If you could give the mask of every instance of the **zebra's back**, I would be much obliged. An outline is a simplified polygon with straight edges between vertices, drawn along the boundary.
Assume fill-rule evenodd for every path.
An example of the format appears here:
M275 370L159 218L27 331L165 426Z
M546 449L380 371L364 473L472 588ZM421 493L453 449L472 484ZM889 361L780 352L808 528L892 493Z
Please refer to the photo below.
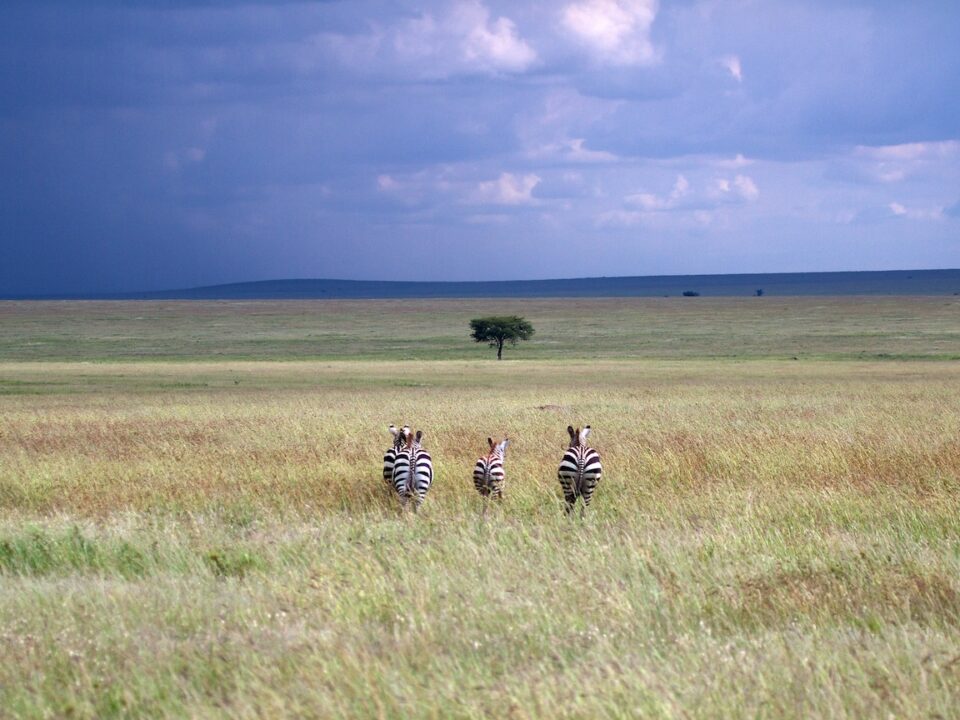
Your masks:
M477 460L473 474L475 489L483 496L493 496L501 499L505 480L505 473L502 459L497 457L482 457Z
M422 503L432 483L433 477L432 459L429 453L421 448L411 450L407 449L398 452L395 459L392 478L394 487L404 507L410 498L414 499L416 508Z
M567 513L571 511L578 498L582 498L585 506L589 505L596 487L602 476L602 466L599 453L591 447L578 446L568 448L565 453L558 469L558 478L562 487L567 507Z

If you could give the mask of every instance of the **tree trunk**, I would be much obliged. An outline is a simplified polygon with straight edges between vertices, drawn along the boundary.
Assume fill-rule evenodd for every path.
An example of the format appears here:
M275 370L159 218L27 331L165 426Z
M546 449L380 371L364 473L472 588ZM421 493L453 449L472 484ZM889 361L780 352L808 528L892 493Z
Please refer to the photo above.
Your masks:
M497 359L500 360L502 359L502 350L504 342L502 339L498 341L498 350Z

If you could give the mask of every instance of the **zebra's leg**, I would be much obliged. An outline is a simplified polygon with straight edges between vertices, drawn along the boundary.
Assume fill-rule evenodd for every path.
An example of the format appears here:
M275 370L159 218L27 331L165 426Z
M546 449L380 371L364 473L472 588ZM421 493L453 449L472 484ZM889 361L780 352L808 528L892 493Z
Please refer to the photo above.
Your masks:
M581 514L581 518L585 517L586 511L591 503L593 494L595 489L595 485L589 485L582 489L581 496L583 500L583 506Z
M571 492L564 492L565 506L565 512L569 517L572 513L576 503L577 497L575 493Z

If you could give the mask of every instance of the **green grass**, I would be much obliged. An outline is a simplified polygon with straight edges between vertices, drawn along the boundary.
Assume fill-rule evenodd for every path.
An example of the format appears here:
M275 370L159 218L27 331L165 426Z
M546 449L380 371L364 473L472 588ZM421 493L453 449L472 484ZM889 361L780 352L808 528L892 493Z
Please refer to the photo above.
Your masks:
M960 366L915 340L922 335L953 338L958 328L934 303L824 305L776 323L769 306L734 305L701 298L695 312L680 306L677 336L686 349L664 357L576 357L572 334L549 344L569 307L516 306L536 323L543 347L523 346L498 364L483 347L478 357L429 361L376 359L407 312L407 305L353 304L363 360L191 360L185 350L207 322L186 315L163 330L172 361L103 355L89 304L64 305L64 318L81 319L73 352L110 363L68 359L0 363L0 717L51 717L721 718L960 717ZM379 475L391 421L423 428L437 478L419 515L403 515ZM591 423L606 473L587 518L565 518L555 472L569 424ZM506 499L484 517L469 474L489 435L510 434ZM578 302L578 316L605 339L590 353L624 355L652 340L646 320L623 324L619 337L607 301ZM244 348L260 327L296 334L295 320L252 321L240 305L216 309L237 335L210 333ZM31 305L0 327L8 348L21 346L39 309ZM870 351L915 359L856 359L861 338L839 327L870 328ZM772 350L813 341L819 350L797 362ZM135 304L95 305L121 325ZM441 312L451 353L459 322ZM772 337L752 338L751 328L768 328Z
M492 314L523 314L537 329L532 341L505 350L505 357L523 359L614 358L640 357L669 359L708 358L960 359L960 298L898 297L787 298L644 298L509 300L126 302L0 302L0 357L9 360L81 361L126 360L262 360L329 359L402 360L488 359L492 351L469 340L469 319Z

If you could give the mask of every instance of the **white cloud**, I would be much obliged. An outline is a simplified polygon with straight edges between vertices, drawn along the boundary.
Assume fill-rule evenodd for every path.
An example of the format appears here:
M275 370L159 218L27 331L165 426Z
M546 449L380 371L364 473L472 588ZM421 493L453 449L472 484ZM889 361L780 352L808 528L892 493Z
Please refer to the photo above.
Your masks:
M737 175L734 179L734 186L739 195L746 200L751 201L756 200L759 196L759 190L754 182L750 177L743 175Z
M627 196L625 199L627 203L638 206L648 212L673 209L679 206L681 202L690 192L690 183L684 175L679 174L669 195L665 197L650 193L639 193Z
M659 58L650 38L650 31L658 10L658 0L585 0L565 6L562 12L562 22L566 29L591 51L599 61L620 65L648 65L656 63Z
M753 160L746 158L741 154L738 153L735 157L729 160L718 160L714 163L717 167L728 168L738 168L753 164Z
M923 220L939 220L944 218L945 207L921 208L908 207L898 202L891 202L888 206L893 215L910 219Z
M384 192L390 192L400 188L400 184L393 178L389 175L385 174L380 174L377 179L377 183L378 189Z
M716 200L722 200L726 201L738 199L748 201L754 201L759 197L760 191L753 179L746 175L738 174L732 179L721 177L715 178L708 192L708 196Z
M515 24L508 18L500 17L488 27L487 20L489 12L479 4L472 8L477 14L473 28L466 37L463 44L463 51L466 59L480 68L513 72L522 72L532 65L537 57L535 51L518 36Z
M577 163L606 163L615 162L620 159L615 155L606 151L591 150L585 147L585 138L575 138L545 145L526 153L529 157L537 159L554 159L562 162Z
M954 140L936 142L921 142L882 146L857 146L854 151L855 155L878 161L912 161L948 157L960 153L960 141Z
M960 141L951 140L936 142L922 142L883 146L857 146L852 153L852 161L847 170L852 176L873 182L890 183L898 183L912 176L930 171L945 163L955 163L960 151Z
M428 14L406 22L396 31L393 43L402 59L423 62L424 73L434 76L450 75L453 70L492 72L521 72L529 68L537 59L537 54L530 45L519 36L515 23L507 17L499 17L491 22L489 9L477 0L468 0L455 4L450 12L439 20Z
M473 202L509 205L518 205L531 204L535 202L532 196L533 189L540 183L541 179L538 175L532 173L521 176L510 173L504 172L495 180L481 182L472 196Z
M525 71L537 62L537 53L520 35L514 21L507 17L492 18L489 9L479 0L462 0L451 6L447 12L436 16L426 13L385 28L379 27L366 34L349 36L330 33L319 35L319 41L345 66L353 70L395 73L427 79L445 78L464 73L519 73Z
M737 82L742 82L742 73L741 62L738 56L734 55L728 55L730 56L725 56L720 59L721 64Z

